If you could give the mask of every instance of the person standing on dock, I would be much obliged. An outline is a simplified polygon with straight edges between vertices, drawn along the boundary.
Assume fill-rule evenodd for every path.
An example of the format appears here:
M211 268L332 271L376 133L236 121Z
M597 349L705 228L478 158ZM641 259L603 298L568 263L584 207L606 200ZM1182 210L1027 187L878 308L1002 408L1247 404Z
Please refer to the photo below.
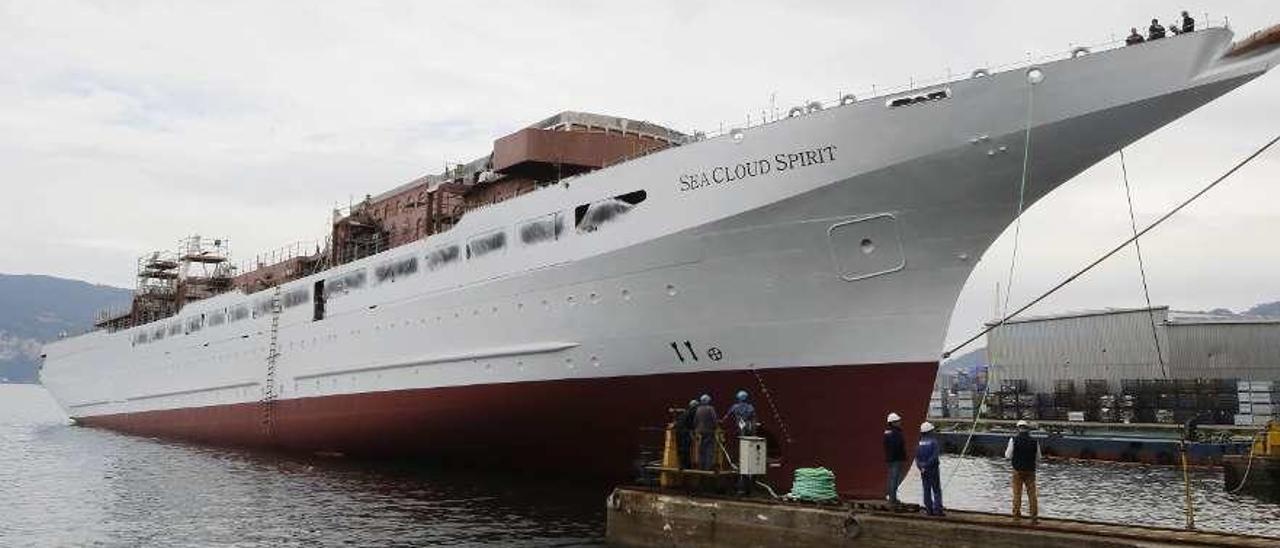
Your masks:
M931 423L926 421L920 425L921 437L919 441L916 456L916 463L921 475L923 490L923 505L927 514L931 516L944 516L940 478L940 446L933 433L935 426Z
M694 419L699 402L697 398L689 401L688 406L675 418L675 426L677 442L677 451L681 469L687 469L693 468L691 456L694 427Z
M704 393L700 398L694 417L695 432L698 443L698 465L701 470L712 470L716 461L716 443L715 436L718 416L715 409L711 404L711 397Z
M888 472L885 494L885 499L895 506L900 503L897 495L898 488L903 478L906 461L905 441L901 429L901 417L895 412L890 412L887 417L887 426L884 432L883 442Z
M1011 460L1013 471L1012 479L1013 501L1013 515L1015 519L1021 519L1022 491L1025 487L1029 504L1030 517L1034 523L1038 518L1038 497L1036 483L1036 470L1037 464L1041 457L1039 442L1030 436L1030 424L1024 420L1017 421L1018 433L1009 440L1005 453L1005 457Z
M737 427L738 436L754 436L756 427L756 414L754 406L748 401L749 395L746 390L739 390L736 394L737 401L731 406L721 421L729 420L732 416Z

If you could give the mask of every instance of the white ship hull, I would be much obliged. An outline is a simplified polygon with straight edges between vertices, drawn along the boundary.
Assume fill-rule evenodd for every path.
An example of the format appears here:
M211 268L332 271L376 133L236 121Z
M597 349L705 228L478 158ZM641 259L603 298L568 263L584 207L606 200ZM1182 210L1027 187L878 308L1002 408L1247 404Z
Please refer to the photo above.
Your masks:
M188 305L175 319L112 333L96 332L47 345L42 380L72 417L85 423L195 439L347 453L470 454L464 449L571 445L584 454L615 457L633 449L638 427L662 424L666 408L708 391L722 401L741 386L755 393L766 427L780 436L786 466L822 464L837 470L843 491L872 493L883 475L863 465L877 458L878 418L891 410L921 421L954 302L977 260L1015 215L1023 166L1029 99L1032 103L1026 205L1134 140L1263 73L1278 55L1272 50L1243 59L1223 59L1231 33L1213 30L1039 66L1045 81L1031 86L1025 68L926 89L949 96L909 106L889 107L884 98L866 100L663 151L470 213L450 231L281 286L281 294L307 295L279 313L273 404L261 404L268 377L272 313L170 335L167 326L271 299L272 291L227 294ZM575 227L575 207L641 191L645 199L590 232ZM555 214L565 223L558 238L527 245L520 235L525 221ZM503 248L467 258L467 241L497 231L505 233ZM378 266L416 257L417 272L378 282ZM457 244L462 257L436 270L426 268L432 250ZM313 293L321 279L329 289L323 320L314 320ZM364 287L338 292L334 281L363 269ZM138 334L166 327L165 338L140 343ZM578 452L546 449L547 455L574 461ZM538 439L519 432L541 428Z

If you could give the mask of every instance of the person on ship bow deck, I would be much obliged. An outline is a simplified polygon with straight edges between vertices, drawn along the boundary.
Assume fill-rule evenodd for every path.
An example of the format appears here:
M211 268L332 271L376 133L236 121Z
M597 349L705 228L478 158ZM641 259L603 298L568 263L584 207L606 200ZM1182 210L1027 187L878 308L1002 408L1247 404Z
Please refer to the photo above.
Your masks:
M1155 40L1165 38L1166 34L1166 31L1164 27L1160 25L1157 19L1152 19L1151 24L1148 30L1148 40Z
M1181 14L1182 18L1181 26L1181 31L1184 33L1194 32L1195 28L1195 20L1189 15L1188 11L1183 10Z
M884 432L883 441L885 455L888 471L886 482L885 499L895 505L899 504L897 492L903 478L905 465L907 460L904 439L901 429L901 417L895 412L890 412L886 419L887 425Z
M1038 495L1036 483L1036 470L1037 464L1041 457L1039 442L1030 436L1030 424L1024 420L1018 420L1017 425L1018 433L1009 440L1005 452L1005 457L1011 461L1013 470L1011 483L1013 492L1012 511L1014 519L1022 519L1021 509L1022 492L1025 487L1029 504L1030 517L1034 523L1038 518Z
M1126 39L1126 45L1134 45L1143 43L1146 39L1137 31L1136 27L1131 28L1131 33Z

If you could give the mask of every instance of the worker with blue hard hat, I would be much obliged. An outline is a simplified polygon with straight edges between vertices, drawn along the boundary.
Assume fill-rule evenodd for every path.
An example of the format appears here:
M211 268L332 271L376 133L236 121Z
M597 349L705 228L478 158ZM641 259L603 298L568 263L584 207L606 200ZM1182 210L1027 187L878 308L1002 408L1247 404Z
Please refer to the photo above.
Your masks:
M756 427L756 414L754 406L748 401L749 395L746 390L739 390L736 394L736 402L730 407L725 416L721 418L722 422L732 417L738 428L738 432L739 436L750 436L754 435Z
M707 393L699 397L699 404L695 411L694 418L694 432L697 439L698 451L697 455L698 467L703 470L713 470L716 457L716 444L715 435L717 424L717 414L711 403L711 398Z
M721 418L721 422L732 418L737 427L738 438L754 436L757 428L756 412L754 406L748 401L749 395L747 391L740 389L735 396L737 401L731 406L725 416ZM750 493L752 480L746 476L740 475L738 479L738 495L746 495ZM742 458L741 449L740 443L738 458L740 463Z

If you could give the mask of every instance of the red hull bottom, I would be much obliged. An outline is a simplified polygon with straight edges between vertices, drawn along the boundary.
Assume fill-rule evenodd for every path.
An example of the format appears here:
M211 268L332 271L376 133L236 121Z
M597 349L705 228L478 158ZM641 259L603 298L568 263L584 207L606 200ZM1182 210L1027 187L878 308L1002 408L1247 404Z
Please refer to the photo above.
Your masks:
M699 394L708 393L722 415L738 388L750 391L760 419L783 463L769 478L773 484L787 490L795 467L823 466L835 471L840 492L851 496L878 497L884 492L885 470L881 440L885 415L892 410L903 416L909 449L914 447L918 424L924 419L937 362L747 370L513 383L367 393L284 400L275 403L270 430L264 426L264 407L256 403L132 413L78 418L79 423L130 433L213 444L272 448L302 452L330 452L368 458L407 457L466 462L496 462L508 468L584 472L616 478L628 477L643 445L658 446L662 437L654 430L669 421L668 408L680 407Z

